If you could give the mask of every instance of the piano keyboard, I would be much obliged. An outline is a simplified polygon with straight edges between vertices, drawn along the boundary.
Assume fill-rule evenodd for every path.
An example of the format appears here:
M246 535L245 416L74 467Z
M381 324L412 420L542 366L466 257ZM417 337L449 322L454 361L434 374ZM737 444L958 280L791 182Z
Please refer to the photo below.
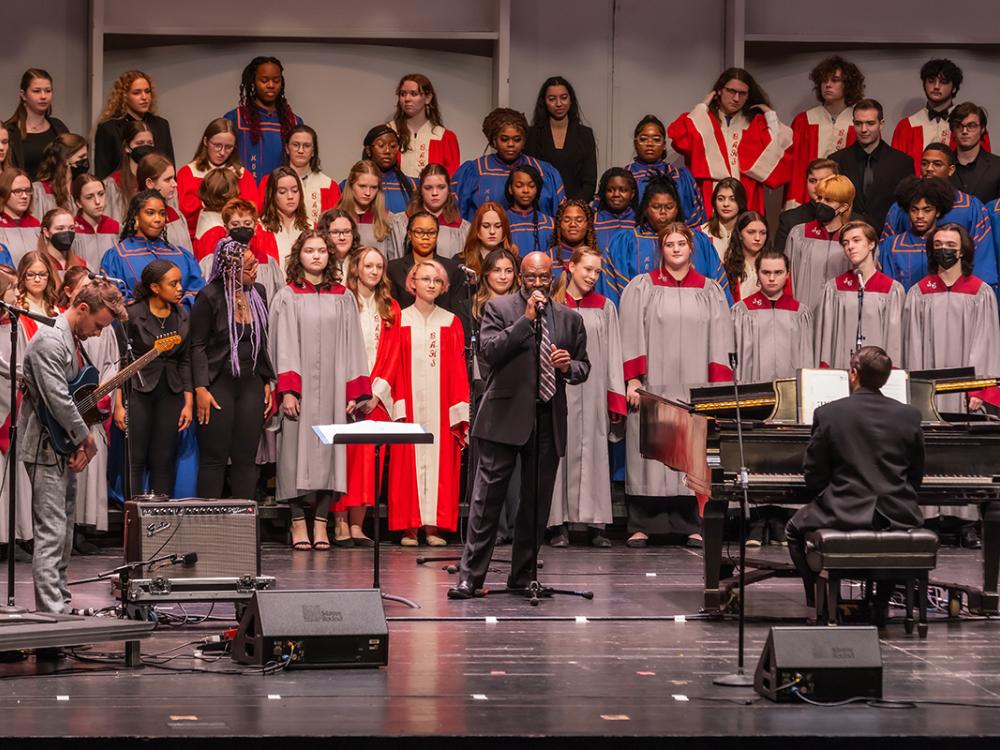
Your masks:
M923 478L922 486L995 486L1000 484L1000 476L982 475L928 475ZM779 485L804 486L805 482L803 474L763 473L750 473L749 478L749 486L762 485ZM727 479L727 483L731 482L735 484L735 478Z

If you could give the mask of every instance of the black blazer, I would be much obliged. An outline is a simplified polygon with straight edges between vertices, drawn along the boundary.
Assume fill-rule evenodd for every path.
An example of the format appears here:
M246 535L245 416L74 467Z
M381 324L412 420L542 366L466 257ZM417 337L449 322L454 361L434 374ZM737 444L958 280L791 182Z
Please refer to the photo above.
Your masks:
M527 442L533 429L537 393L535 381L535 342L533 324L524 315L526 300L522 294L509 294L489 300L484 309L480 325L480 359L490 367L485 393L474 422L472 433L474 437L508 445L521 446ZM565 455L567 424L566 384L578 384L586 381L591 367L587 354L587 340L583 319L579 314L563 305L551 302L546 307L550 340L555 345L570 352L572 360L568 374L556 370L556 392L552 400L553 437L558 456Z
M815 213L815 204L810 201L799 206L782 211L779 215L779 222L773 245L776 250L784 251L789 232L795 226L812 221L816 218Z
M873 181L867 195L862 192L863 178L867 155L862 147L856 143L831 154L829 158L837 163L841 173L849 178L855 187L856 193L853 209L854 214L860 214L880 233L885 223L886 216L895 198L895 192L898 185L904 178L914 174L913 161L910 155L891 147L882 140L872 153L873 165Z
M120 166L122 143L127 123L135 118L127 115L124 117L111 119L99 123L95 132L92 159L94 173L98 178L103 179L108 176ZM152 133L156 150L175 162L169 123L165 118L147 113L142 120L149 126Z
M436 255L432 259L442 264L449 278L449 290L440 295L436 301L437 305L457 316L462 324L467 343L472 329L470 294L465 273L459 269L459 260ZM412 253L407 253L403 256L389 261L386 273L390 283L392 295L403 309L414 303L415 297L405 289L406 278L415 261Z
M975 196L987 206L1000 196L1000 157L981 149L975 160L969 165L957 165L952 181L959 190Z
M132 378L134 390L143 393L148 393L154 390L162 377L166 377L171 393L192 392L189 321L189 314L183 306L175 306L174 320L177 329L161 329L159 320L151 313L147 299L129 305L126 332L130 340L134 356L138 358L150 350L158 337L172 332L182 336L181 344L156 358Z
M922 515L916 500L924 469L924 444L919 411L882 395L879 391L861 387L849 397L823 405L815 411L811 437L804 462L804 476L807 488L816 499L797 513L799 530L830 528L842 530L882 528L903 529L922 526Z
M524 151L528 155L548 162L554 166L562 178L567 198L576 198L590 202L594 198L597 181L597 165L596 144L592 129L582 124L569 124L563 149L556 149L549 125L547 121L540 125L530 127L527 134Z
M209 387L218 376L224 367L229 367L230 355L230 346L228 318L224 289L221 278L204 286L196 297L191 314L190 323L192 385L196 387ZM255 373L266 381L275 380L274 370L267 351L266 330L256 364ZM254 286L266 304L266 291L261 284L255 282Z
M16 120L5 122L5 127L8 133L9 141L9 163L14 166L28 171L32 181L36 179L34 166L29 171L25 164L25 158L22 139ZM53 117L47 117L51 127L49 132L53 134L53 139L59 135L69 132L68 127L60 119Z

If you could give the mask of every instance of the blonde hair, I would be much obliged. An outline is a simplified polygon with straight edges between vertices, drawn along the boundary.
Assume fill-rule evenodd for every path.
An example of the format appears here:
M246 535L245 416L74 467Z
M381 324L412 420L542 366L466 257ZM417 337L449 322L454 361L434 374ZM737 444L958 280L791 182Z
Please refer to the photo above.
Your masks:
M373 233L376 240L382 242L388 237L390 230L388 215L385 206L381 172L372 160L365 159L353 164L345 184L345 188L336 207L348 213L353 217L360 215L359 207L353 196L352 188L361 174L367 174L375 177L378 181L378 190L370 206L373 224Z
M850 179L846 176L837 174L825 178L817 183L816 196L848 205L845 214L845 218L849 218L852 212L856 194L856 190Z
M450 286L447 272L442 264L435 260L423 260L415 263L406 276L405 287L406 291L415 296L415 278L418 269L422 267L432 267L442 282L438 297L447 292Z
M103 109L98 119L99 123L109 120L124 117L127 112L127 94L136 80L145 79L149 84L151 91L149 113L156 114L156 89L150 76L140 70L132 69L121 74L112 86Z

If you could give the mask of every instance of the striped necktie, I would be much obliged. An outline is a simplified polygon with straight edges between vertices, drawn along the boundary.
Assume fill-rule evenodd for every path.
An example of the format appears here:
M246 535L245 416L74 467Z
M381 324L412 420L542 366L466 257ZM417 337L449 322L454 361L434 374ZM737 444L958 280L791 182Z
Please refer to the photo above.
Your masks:
M540 363L539 376L539 386L538 397L541 402L549 402L556 393L555 371L551 359L551 347L546 316L543 311L540 320L541 332L539 354Z

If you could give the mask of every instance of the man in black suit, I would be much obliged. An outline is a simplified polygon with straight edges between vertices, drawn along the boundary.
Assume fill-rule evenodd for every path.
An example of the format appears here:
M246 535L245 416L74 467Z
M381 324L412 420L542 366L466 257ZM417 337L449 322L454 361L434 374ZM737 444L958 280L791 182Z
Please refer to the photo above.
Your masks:
M499 516L517 457L521 456L521 501L516 515L508 589L527 589L534 576L533 561L544 536L558 464L565 451L567 424L566 384L580 384L588 378L590 367L586 349L586 333L581 316L565 306L549 302L552 279L551 260L545 253L531 252L521 263L521 293L493 298L484 308L480 330L480 357L490 368L486 388L471 434L477 441L478 455L469 510L467 539L460 566L458 584L447 592L450 599L465 599L481 595L497 532ZM535 485L535 461L538 467L537 496Z
M910 156L890 146L881 139L884 122L882 105L874 99L862 99L853 108L854 117L855 143L830 155L830 159L837 163L842 174L848 177L855 186L856 194L853 209L855 214L861 214L879 232L884 225L886 216L893 202L897 186L904 177L913 174L913 161Z
M982 138L987 130L987 115L984 109L971 102L965 102L956 106L949 115L949 124L956 146L956 170L952 180L956 187L964 192L975 196L987 206L1000 196L1000 158L982 147Z
M867 346L852 355L849 377L851 396L821 406L814 413L812 433L804 461L804 477L808 491L816 499L798 510L786 526L787 541L791 558L805 585L807 605L813 606L816 576L806 562L805 536L807 532L823 528L843 530L896 530L920 527L923 520L917 499L924 468L924 446L920 415L917 409L882 395L880 389L888 379L892 366L890 357L879 347Z

